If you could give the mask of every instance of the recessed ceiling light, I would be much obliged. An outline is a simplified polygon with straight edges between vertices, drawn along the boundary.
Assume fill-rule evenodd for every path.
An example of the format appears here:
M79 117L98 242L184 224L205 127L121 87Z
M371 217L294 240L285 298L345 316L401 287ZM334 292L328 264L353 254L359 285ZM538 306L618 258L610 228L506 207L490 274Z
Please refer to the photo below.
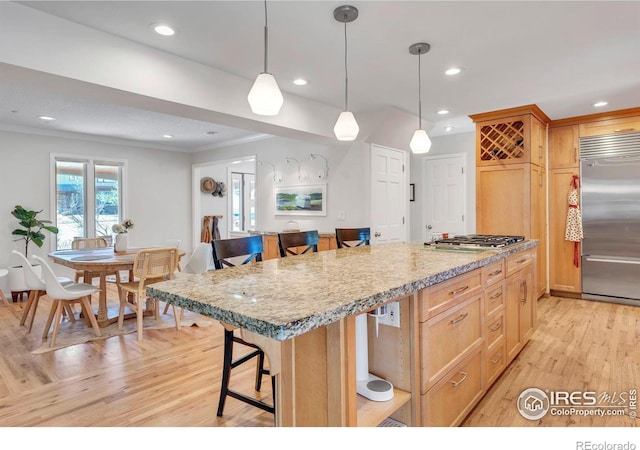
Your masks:
M169 134L163 134L163 136L161 137L165 138L170 139L174 137L173 135Z
M449 114L449 110L443 109L437 111L437 114L442 115L444 115Z
M593 104L593 107L602 107L607 105L609 103L605 101L600 101Z
M157 33L164 36L171 36L175 34L175 29L170 26L166 24L159 23L157 24L152 24L152 29Z
M307 80L306 80L302 78L298 78L293 81L293 82L295 85L302 86L306 85L308 83Z
M460 73L462 69L456 67L452 67L448 69L445 72L446 75L456 75Z
M453 126L446 126L445 129L446 132L448 132L452 131L455 127Z
M44 121L52 121L57 120L53 117L47 116L39 116L37 117Z

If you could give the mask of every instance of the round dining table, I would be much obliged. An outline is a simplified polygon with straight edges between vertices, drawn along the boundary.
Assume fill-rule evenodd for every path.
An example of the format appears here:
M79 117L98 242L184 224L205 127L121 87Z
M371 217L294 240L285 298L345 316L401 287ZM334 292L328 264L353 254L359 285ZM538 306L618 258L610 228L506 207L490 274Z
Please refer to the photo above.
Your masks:
M99 278L99 296L98 309L96 317L99 327L105 327L118 321L118 314L109 317L107 293L107 275L112 274L116 271L129 271L129 280L133 280L133 267L137 252L143 248L130 248L124 252L114 252L114 247L103 247L74 250L61 250L52 252L48 255L54 263L76 270L98 274ZM145 315L154 314L148 303ZM178 250L178 259L185 255L185 251ZM124 316L135 317L135 312Z

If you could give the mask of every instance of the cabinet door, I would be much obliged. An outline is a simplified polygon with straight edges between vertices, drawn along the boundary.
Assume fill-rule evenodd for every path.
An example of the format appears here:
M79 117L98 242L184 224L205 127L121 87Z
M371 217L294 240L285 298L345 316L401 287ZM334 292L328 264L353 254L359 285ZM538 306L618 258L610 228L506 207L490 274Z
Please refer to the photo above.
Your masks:
M520 301L523 297L524 291L523 280L520 275L523 271L520 271L507 278L506 285L505 320L505 338L507 358L505 363L509 364L520 350L521 346L520 335L520 321L519 317L520 309Z
M478 167L476 173L476 185L477 189L476 196L476 229L478 234L491 234L522 235L531 238L530 218L531 204L530 194L531 164L511 164L503 166L488 166Z
M581 293L581 277L580 268L574 265L574 243L565 239L566 220L568 207L568 196L571 189L572 175L578 175L578 169L555 169L549 172L549 262L549 287L553 290L575 293Z
M539 244L536 248L536 283L535 287L536 291L536 299L546 293L547 285L547 260L546 253L547 249L546 214L546 175L544 169L540 167L532 166L531 185L531 199L532 204L531 213L531 238L539 240Z
M536 118L532 116L531 119L531 137L530 135L531 143L531 163L541 167L545 167L546 159L546 125L544 124Z
M627 133L640 131L640 116L635 116L633 117L628 117L604 120L593 122L580 124L580 137Z
M523 270L520 274L523 284L522 298L519 299L519 326L520 340L522 347L531 337L535 328L537 320L537 310L536 305L538 296L536 294L534 290L534 269L532 265Z
M537 306L536 308L537 297L534 284L534 265L529 265L507 278L507 285L506 289L507 295L505 309L505 334L507 357L507 364L512 361L532 335L537 322Z
M549 169L566 168L578 168L579 164L579 130L577 125L568 126L553 128L549 129Z

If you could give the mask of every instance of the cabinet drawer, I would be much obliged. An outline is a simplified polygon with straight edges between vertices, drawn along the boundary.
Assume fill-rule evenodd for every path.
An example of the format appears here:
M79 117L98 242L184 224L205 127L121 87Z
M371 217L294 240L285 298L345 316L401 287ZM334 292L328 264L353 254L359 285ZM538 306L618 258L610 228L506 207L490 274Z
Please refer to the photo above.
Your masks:
M442 380L421 398L422 406L422 426L458 426L483 395L482 376L482 352L479 350L471 355L448 373Z
M506 366L506 360L505 356L506 352L504 339L503 338L495 348L487 352L486 365L486 370L487 388L491 385L500 374Z
M504 313L500 313L490 317L487 321L487 345L489 348L501 339L504 335Z
M478 269L471 272L437 284L425 289L421 290L419 294L419 305L420 317L419 321L422 322L442 312L455 305L465 298L474 295L482 289L481 282L481 271Z
M421 385L423 393L470 352L474 346L482 344L482 330L483 322L481 312L481 306L482 292L446 312L420 325L421 358Z
M636 132L640 131L640 117L636 116L634 117L620 118L580 124L580 136L582 137L625 133L630 132Z
M502 282L493 286L492 286L486 290L486 312L488 316L504 306L505 298L504 282Z
M485 287L489 286L505 278L505 262L503 258L499 261L486 266L481 269L482 275L482 282Z
M536 251L535 249L536 248L514 254L507 257L506 266L507 264L507 271L506 275L507 277L516 272L530 265L533 261L535 257Z

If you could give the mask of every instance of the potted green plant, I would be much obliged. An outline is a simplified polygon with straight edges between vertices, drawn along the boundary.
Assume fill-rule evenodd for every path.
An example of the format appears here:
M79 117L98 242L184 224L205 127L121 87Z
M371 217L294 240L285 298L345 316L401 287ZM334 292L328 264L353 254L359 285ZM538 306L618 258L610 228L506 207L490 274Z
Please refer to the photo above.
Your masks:
M41 219L37 217L43 211L28 210L17 204L11 213L18 221L19 227L12 231L12 236L19 236L14 241L24 240L24 254L28 259L29 244L32 242L39 247L43 246L46 237L43 231L47 231L57 235L59 229L51 224L51 220ZM9 267L9 286L12 292L18 292L26 290L21 266Z

